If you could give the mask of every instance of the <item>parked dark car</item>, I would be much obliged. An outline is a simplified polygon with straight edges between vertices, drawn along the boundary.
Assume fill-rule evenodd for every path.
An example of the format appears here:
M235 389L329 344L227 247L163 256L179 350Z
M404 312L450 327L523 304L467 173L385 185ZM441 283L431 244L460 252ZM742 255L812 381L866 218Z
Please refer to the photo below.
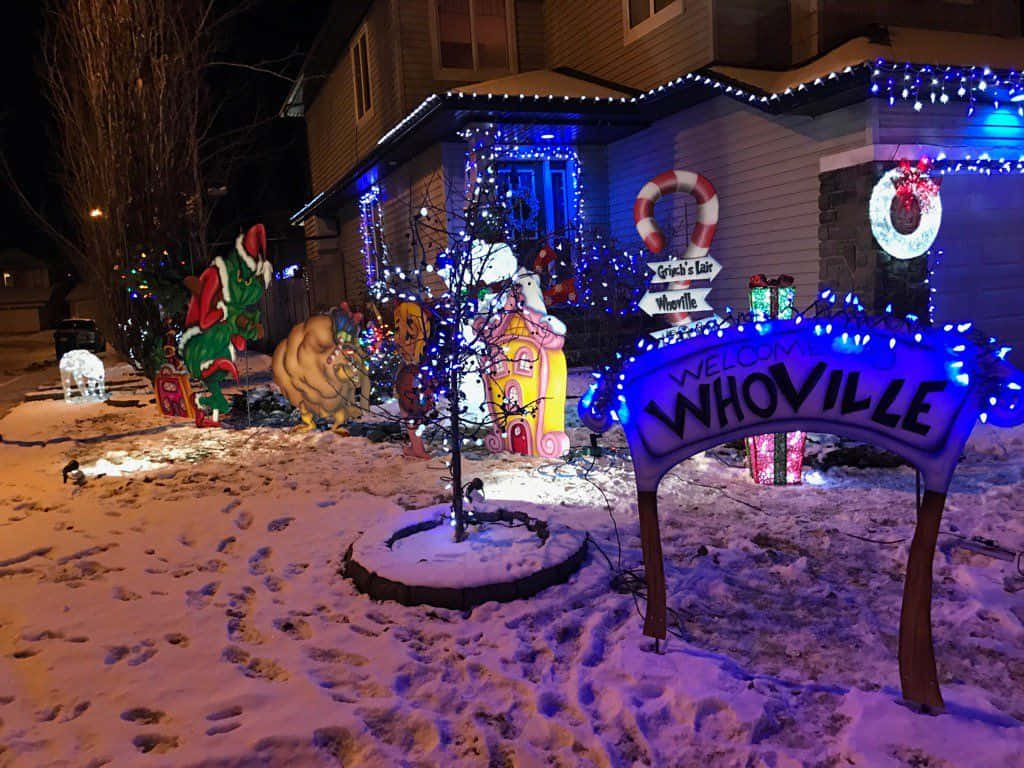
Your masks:
M106 347L106 340L93 319L71 318L63 320L58 323L54 332L54 343L58 362L66 352L76 349L83 349L98 353L105 351Z

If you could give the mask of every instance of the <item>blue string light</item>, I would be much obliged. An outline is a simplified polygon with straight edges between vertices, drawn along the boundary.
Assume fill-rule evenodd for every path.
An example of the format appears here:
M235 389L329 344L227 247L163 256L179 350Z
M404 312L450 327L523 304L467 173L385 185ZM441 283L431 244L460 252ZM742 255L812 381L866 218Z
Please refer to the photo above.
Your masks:
M941 329L927 325L914 315L897 318L888 307L883 315L869 315L855 296L850 295L837 307L837 295L826 289L811 307L791 320L777 322L799 324L811 317L816 319L813 332L816 336L832 338L833 348L844 353L861 354L881 343L887 352L895 349L898 338L908 343L940 345L951 358L947 365L950 381L961 386L968 386L976 379L981 382L983 399L992 407L999 406L1016 411L1024 382L1007 378L1007 370L1003 362L1010 348L998 344L995 339L979 333L971 322L943 325ZM759 317L746 313L703 323L695 328L681 327L677 333L665 336L653 343L649 336L638 337L629 351L616 352L614 360L593 373L594 380L581 398L580 415L589 427L601 431L612 422L620 420L621 395L630 365L638 355L659 346L683 343L690 338L713 335L719 338L759 334ZM989 414L982 414L981 421L986 421Z
M958 100L966 105L968 116L973 115L980 100L988 102L997 110L1006 105L1017 111L1018 115L1024 116L1024 78L1017 70L997 71L985 66L958 67L896 63L878 58L872 70L869 91L871 95L886 99L891 107L898 101L910 103L915 111L921 111L926 105L945 104Z

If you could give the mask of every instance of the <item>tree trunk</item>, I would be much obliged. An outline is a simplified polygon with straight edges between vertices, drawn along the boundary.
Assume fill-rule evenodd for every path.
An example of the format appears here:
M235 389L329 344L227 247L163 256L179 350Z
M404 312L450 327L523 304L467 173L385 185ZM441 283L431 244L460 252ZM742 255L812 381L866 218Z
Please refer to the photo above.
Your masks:
M455 523L455 542L462 542L466 537L466 520L461 478L461 434L460 411L461 407L458 374L453 371L449 391L451 458L452 498L452 511ZM457 324L453 327L458 328Z

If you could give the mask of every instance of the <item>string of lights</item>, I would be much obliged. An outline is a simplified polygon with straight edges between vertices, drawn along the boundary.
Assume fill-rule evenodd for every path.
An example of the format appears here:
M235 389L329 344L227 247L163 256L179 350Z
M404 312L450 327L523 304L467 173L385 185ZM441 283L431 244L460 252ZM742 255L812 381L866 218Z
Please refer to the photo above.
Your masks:
M979 332L971 322L944 325L939 329L933 329L913 314L902 318L893 315L891 304L882 315L869 315L855 295L849 293L840 304L834 292L826 289L806 311L794 315L791 321L766 321L753 313L731 314L713 322L706 322L695 328L680 327L679 332L655 340L647 336L639 337L631 348L616 353L613 360L591 374L595 379L580 400L580 413L587 416L588 426L607 425L626 420L629 416L623 391L629 368L638 356L659 346L675 344L690 338L713 335L719 338L738 336L755 337L766 333L777 322L814 323L813 335L832 338L834 345L851 354L864 351L872 343L894 349L897 343L897 335L908 335L915 344L925 343L925 335L941 334L944 346L954 355L948 366L950 381L961 386L969 386L975 377L980 383L985 401L991 407L1002 405L1015 410L1024 382L1006 378L999 367L1011 348ZM978 420L986 423L989 415L982 411Z
M952 175L966 173L989 175L1024 174L1024 154L1020 155L1015 159L1002 156L994 158L986 152L982 152L977 157L967 154L961 159L950 159L943 153L938 154L932 165L932 171L941 175Z
M360 247L366 283L372 296L380 298L382 277L380 273L383 267L390 263L386 238L384 236L384 223L380 187L375 184L359 198L360 226Z
M953 100L959 100L967 105L967 116L973 115L980 100L991 102L996 111L1008 103L1020 116L1024 116L1024 78L1020 72L1013 70L1000 72L987 67L974 66L966 67L921 65L908 62L896 63L878 59L873 66L869 90L872 95L886 98L890 106L901 100L912 104L915 111L920 111L927 104L946 104Z

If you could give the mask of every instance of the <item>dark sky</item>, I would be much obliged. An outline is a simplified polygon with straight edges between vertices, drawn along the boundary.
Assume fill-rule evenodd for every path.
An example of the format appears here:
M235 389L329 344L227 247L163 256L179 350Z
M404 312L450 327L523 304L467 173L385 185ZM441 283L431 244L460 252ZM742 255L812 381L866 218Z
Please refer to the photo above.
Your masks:
M0 149L10 161L19 184L32 201L60 230L67 227L59 185L59 170L49 139L53 133L46 98L36 74L43 17L43 0L9 0L0 37L0 69L4 74L3 96L0 100ZM229 194L218 206L216 228L220 234L247 225L277 211L297 209L305 200L308 183L305 156L304 126L301 119L279 119L257 129L255 151L244 159L229 182ZM252 64L299 54L272 66L293 77L328 11L331 0L257 0L251 9L236 18L223 41L222 59ZM223 127L245 125L256 116L272 114L281 105L288 89L286 81L246 70L220 68L210 73L211 84L218 98L226 101ZM19 206L5 179L0 178L0 251L11 245L59 262L56 248Z

